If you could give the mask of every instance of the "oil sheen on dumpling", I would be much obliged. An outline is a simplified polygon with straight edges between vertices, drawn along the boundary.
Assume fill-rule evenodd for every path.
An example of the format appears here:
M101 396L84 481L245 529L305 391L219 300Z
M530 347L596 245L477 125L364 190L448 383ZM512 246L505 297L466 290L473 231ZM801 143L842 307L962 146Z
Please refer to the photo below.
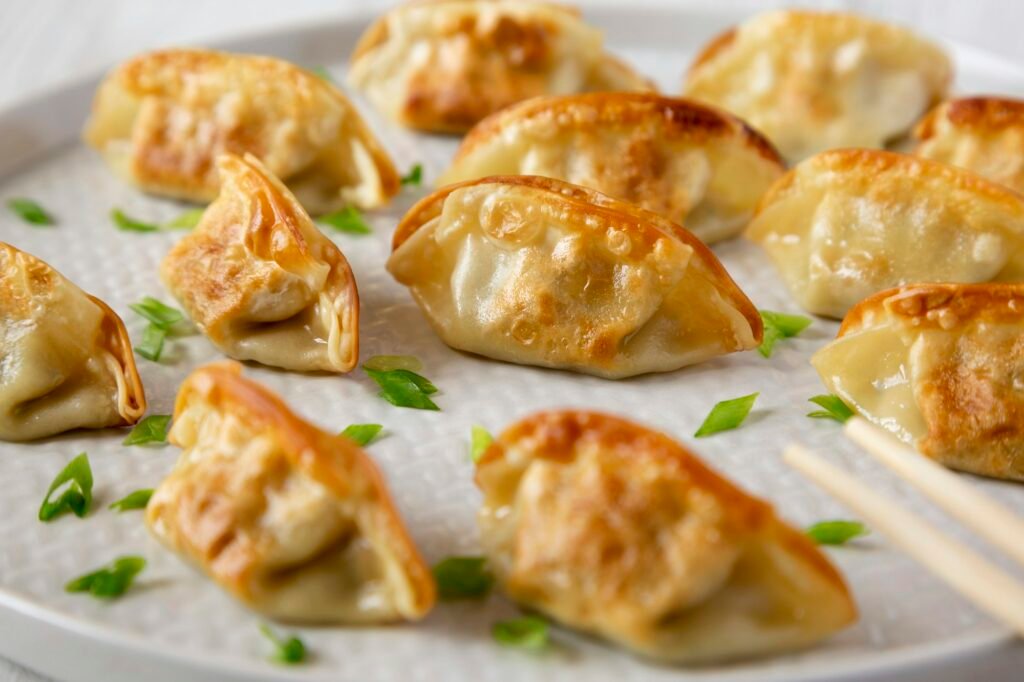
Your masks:
M914 132L917 143L914 154L965 168L1024 194L1024 101L1004 98L979 97L953 100L942 104L933 110L919 123Z
M78 428L100 428L134 424L145 413L146 401L124 322L103 302L87 294L43 261L0 241L0 440L17 441L37 439Z
M162 280L182 304L189 316L216 346L231 357L292 370L346 372L354 367L358 358L359 302L355 279L342 252L315 225L287 188L253 156L222 155L218 160L222 186L221 194L205 211L198 227L174 246L161 264Z
M537 98L494 114L477 125L464 140L453 163L440 182L444 184L493 175L537 175L550 177L589 187L660 214L683 226L707 243L735 236L747 224L761 195L785 172L784 164L769 142L740 120L724 112L686 100L669 98L647 93L598 93Z
M604 53L602 32L584 23L576 10L537 0L431 0L423 2L408 2L389 11L367 30L353 52L349 83L365 91L376 107L398 122L416 129L443 132L462 132L497 110L534 96L601 90L653 90L653 84L634 73L628 66Z
M363 624L420 619L431 609L436 595L433 580L397 513L379 471L360 447L345 437L325 433L296 416L279 398L260 385L241 376L238 363L222 362L200 368L187 378L178 392L169 440L183 450L173 470L157 488L146 508L146 524L159 541L197 566L234 597L256 611L277 619L314 623Z
M477 464L476 482L485 496L478 518L485 555L502 588L514 600L565 625L602 637L651 659L677 663L701 663L777 653L813 644L856 620L856 608L840 574L805 535L780 521L768 504L750 496L704 466L699 459L668 437L616 417L590 412L554 411L536 414L512 425L491 445Z
M1024 284L915 284L875 294L853 308L844 320L837 339L813 355L812 362L828 388L867 419L887 429L931 458L949 467L981 475L1024 481Z
M837 147L880 147L908 132L919 117L944 96L952 76L952 64L941 48L905 29L851 14L788 10L763 13L716 38L701 53L690 70L683 94L703 100L734 112L766 135L789 161L797 161L818 152Z
M148 192L205 203L218 195L217 155L252 153L291 188L306 208L316 214L351 204L367 209L385 204L400 188L394 165L350 102L327 80L279 59L195 49L171 49L138 56L114 70L99 87L84 135L117 173Z
M591 190L552 179L529 176L490 177L442 188L413 207L396 230L387 271L408 288L441 338L451 347L510 362L566 369L612 378L672 370L727 353L754 348L760 343L762 328L757 311L705 245L680 227L655 214Z
M935 281L972 282L1024 280L1024 199L1015 193L967 171L917 157L874 150L835 150L807 159L778 181L763 199L746 235L765 248L795 299L809 312L841 318L851 306L873 293L906 283Z

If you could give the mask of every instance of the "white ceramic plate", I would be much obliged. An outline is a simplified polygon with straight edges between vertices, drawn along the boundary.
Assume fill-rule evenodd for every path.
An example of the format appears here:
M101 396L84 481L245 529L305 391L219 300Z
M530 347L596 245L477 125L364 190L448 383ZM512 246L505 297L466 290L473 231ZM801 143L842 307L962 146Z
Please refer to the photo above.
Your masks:
M248 680L490 680L547 679L629 680L693 679L734 680L857 679L984 651L1007 639L1006 632L877 537L831 552L854 590L862 615L858 624L810 651L774 659L686 671L652 666L608 646L558 630L554 650L538 656L500 648L489 637L490 623L516 612L500 595L482 602L440 605L423 624L394 627L302 629L301 634L314 654L310 664L286 670L266 662L267 646L256 629L260 621L149 538L138 512L115 515L105 505L138 487L154 487L173 464L177 450L122 447L123 431L72 434L27 445L0 444L0 654L57 678L104 682ZM376 233L366 237L334 236L353 266L362 296L362 357L385 353L413 354L423 359L426 374L442 389L440 414L395 408L380 400L366 376L302 376L251 366L246 373L281 393L297 411L329 430L355 422L383 423L388 435L368 449L384 470L417 543L431 562L456 552L477 552L474 512L479 502L467 456L467 437L472 423L497 431L529 412L558 405L613 411L672 434L693 447L716 469L777 506L784 517L799 525L847 514L780 462L780 449L794 437L810 444L959 535L960 531L840 438L835 423L806 419L807 398L823 391L807 357L835 333L836 324L819 320L798 340L782 343L769 361L750 351L677 372L616 382L489 361L451 351L435 337L406 292L383 269L393 225L425 188L404 193L388 211L372 216ZM170 300L156 278L157 263L180 233L139 234L116 231L107 216L115 205L142 219L162 220L181 212L183 205L142 195L113 177L96 155L77 142L96 79L59 89L0 113L0 198L30 195L60 217L56 229L32 229L4 211L0 216L0 238L43 258L119 311L136 339L144 325L127 305L147 294ZM607 30L610 45L670 92L677 91L692 52L739 15L635 8L588 11L588 19ZM280 56L307 66L326 65L340 79L346 56L370 17L353 16L214 45L228 49ZM96 480L94 511L84 520L66 516L46 525L35 520L38 505L51 479L68 459L87 450ZM164 365L138 360L153 413L170 413L177 385L191 369L219 356L200 336L173 342ZM759 308L796 310L764 256L753 245L737 240L714 249ZM123 554L143 554L151 563L129 595L110 604L63 593L65 581ZM1024 72L977 51L950 46L956 56L959 92L1024 93ZM429 182L443 169L457 142L453 139L413 135L371 115L373 124L402 169L422 161ZM760 390L757 408L743 428L696 442L690 436L715 401ZM1024 511L1024 487L977 480L985 491Z

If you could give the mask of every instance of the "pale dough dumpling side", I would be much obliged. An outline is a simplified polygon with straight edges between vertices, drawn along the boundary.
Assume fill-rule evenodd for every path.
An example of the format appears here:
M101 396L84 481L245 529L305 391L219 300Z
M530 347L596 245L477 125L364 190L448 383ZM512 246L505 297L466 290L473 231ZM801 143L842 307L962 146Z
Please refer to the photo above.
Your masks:
M881 290L911 282L975 282L1024 280L1024 200L1020 195L962 169L903 154L873 150L833 150L804 161L777 182L764 198L746 234L765 248L796 301L811 313L840 318L858 301Z
M952 77L952 64L941 48L905 29L851 14L790 10L761 13L712 41L692 64L684 89L684 95L709 102L736 114L767 135L791 163L827 149L841 147L880 147L908 132L918 118L945 95Z
M1024 194L1024 101L1004 98L979 97L953 100L939 105L919 123L914 132L917 143L913 153L920 156L965 168Z
M355 279L345 258L337 246L321 233L295 198L255 157L224 155L217 160L222 177L221 195L205 212L198 227L174 246L161 265L161 277L192 319L215 345L232 357L292 370L348 372L358 360L359 299Z
M756 311L703 244L653 214L611 209L625 205L597 193L550 179L518 176L475 181L439 191L412 209L396 233L396 245L387 266L390 273L410 290L438 334L451 346L501 360L580 371L610 378L674 369L726 353L752 348L759 343L761 329Z
M278 398L263 387L242 377L237 363L218 363L198 369L184 383L177 398L170 441L184 449L175 467L157 489L146 508L147 527L165 545L199 567L223 588L250 608L275 618L308 623L369 624L422 618L432 606L435 593L433 580L398 516L379 472L361 449L343 436L330 436L296 417Z
M807 537L779 521L768 504L749 496L704 466L697 458L668 437L612 416L588 412L554 411L536 414L508 427L477 463L476 481L485 496L478 518L484 552L504 591L515 601L544 613L563 624L599 636L646 657L673 663L704 663L783 652L812 644L856 620L856 609L840 575Z
M309 211L320 214L350 204L369 209L385 204L399 189L399 179L392 162L352 104L327 80L280 59L196 49L171 49L141 55L113 70L99 87L84 134L85 140L100 152L118 174L149 192L205 203L214 200L219 189L216 159L221 153L254 154L295 192Z
M504 107L543 94L565 94L596 90L654 90L653 84L634 73L628 66L604 53L602 32L584 23L575 9L537 0L436 0L406 3L389 11L366 31L353 53L348 82L365 92L378 109L403 125L422 130L441 132L464 132L478 121Z
M952 468L997 478L1024 480L1024 398L1020 380L1024 373L1024 284L917 284L876 294L857 305L846 318L836 340L817 352L811 360L828 389L866 418L892 432L928 456Z
M770 143L747 125L727 113L690 101L643 93L598 93L558 97L537 98L494 114L477 125L464 140L450 168L439 180L440 185L492 175L540 175L586 186L646 208L680 224L707 243L735 236L748 222L761 196L785 171L784 163Z
M127 332L121 319L103 302L85 293L46 263L6 243L0 242L0 423L0 439L14 441L34 440L78 428L100 428L134 424L146 411L146 402Z

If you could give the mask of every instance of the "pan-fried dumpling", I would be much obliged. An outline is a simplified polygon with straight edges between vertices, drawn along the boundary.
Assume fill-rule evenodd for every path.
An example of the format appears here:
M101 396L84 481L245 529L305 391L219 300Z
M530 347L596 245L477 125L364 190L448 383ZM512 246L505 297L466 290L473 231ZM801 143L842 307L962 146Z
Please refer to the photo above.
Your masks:
M792 10L763 13L713 40L698 57L690 71L684 92L687 96L704 100L733 112L764 133L791 162L824 150L839 147L880 147L906 133L927 109L943 98L951 80L952 64L941 48L903 28L850 14Z
M0 440L21 441L41 438L78 428L101 428L134 424L145 414L146 402L127 331L119 316L100 300L87 294L47 264L8 244L0 242Z
M951 100L933 109L916 127L914 135L918 142L914 154L965 168L1024 194L1024 100L982 97Z
M971 282L1024 280L1024 199L1008 189L961 169L913 156L873 150L833 150L808 159L789 172L765 196L746 234L766 249L795 299L809 312L839 318L856 302L878 291L906 283L928 281Z
M197 228L175 245L162 262L161 273L164 282L182 304L189 316L214 344L231 357L299 371L348 372L358 360L359 302L355 279L342 252L315 225L287 188L253 156L222 155L218 160L222 186L220 195L205 211Z
M201 367L186 379L178 393L169 440L184 449L173 470L155 491L145 510L148 528L163 544L196 565L233 596L260 613L288 621L361 624L420 619L431 609L436 595L433 580L396 511L379 471L361 449L346 437L326 434L293 414L279 398L260 385L242 377L238 363L224 362Z
M362 89L380 110L405 126L428 131L463 132L483 118L507 106L535 96L601 90L653 90L653 84L634 73L628 66L604 53L602 32L584 23L576 10L538 0L434 0L409 3L393 8L370 27L360 40L353 54L349 79L352 86Z
M777 653L813 644L856 620L856 608L840 574L807 537L779 520L769 505L750 496L704 466L698 458L666 436L618 418L592 412L555 411L536 414L511 426L491 445L477 464L476 482L485 496L478 517L484 553L502 588L515 601L549 615L560 623L604 638L647 657L673 663L699 663Z
M660 214L680 224L707 243L734 236L747 224L761 195L785 172L784 163L769 143L755 131L727 113L686 100L669 98L647 93L598 93L537 98L491 115L475 127L464 140L451 167L441 179L443 184L493 175L537 175L550 177L589 187Z
M861 415L917 447L924 454L949 467L981 475L1024 481L1024 284L915 284L875 294L854 307L844 320L836 340L813 355L812 362L828 388Z
M763 330L757 311L705 245L683 229L660 216L585 188L537 176L489 177L449 186L423 199L409 211L395 232L388 271L410 290L432 326L450 347L510 362L572 370L612 378L672 370L726 353L754 348L759 344Z
M173 49L144 54L120 66L109 75L98 90L84 135L87 142L101 152L113 169L130 182L152 193L206 203L217 197L219 186L215 160L220 153L254 154L291 188L308 210L319 214L350 204L369 209L386 203L399 189L399 179L392 162L350 102L327 80L279 59L195 49Z

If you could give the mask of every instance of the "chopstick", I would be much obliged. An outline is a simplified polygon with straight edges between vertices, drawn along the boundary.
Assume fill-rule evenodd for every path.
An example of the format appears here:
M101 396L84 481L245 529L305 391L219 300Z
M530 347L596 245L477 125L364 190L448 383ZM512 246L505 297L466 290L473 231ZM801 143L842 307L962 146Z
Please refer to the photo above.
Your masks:
M966 546L950 538L891 500L877 493L842 469L831 464L802 446L793 444L785 449L783 459L857 513L873 528L987 613L1010 626L1019 635L1024 636L1024 585Z
M920 490L953 517L958 519L1022 565L1024 565L1024 521L1004 506L993 500L945 468L912 449L889 433L860 417L853 417L848 420L844 429L847 436L864 448L878 460Z

